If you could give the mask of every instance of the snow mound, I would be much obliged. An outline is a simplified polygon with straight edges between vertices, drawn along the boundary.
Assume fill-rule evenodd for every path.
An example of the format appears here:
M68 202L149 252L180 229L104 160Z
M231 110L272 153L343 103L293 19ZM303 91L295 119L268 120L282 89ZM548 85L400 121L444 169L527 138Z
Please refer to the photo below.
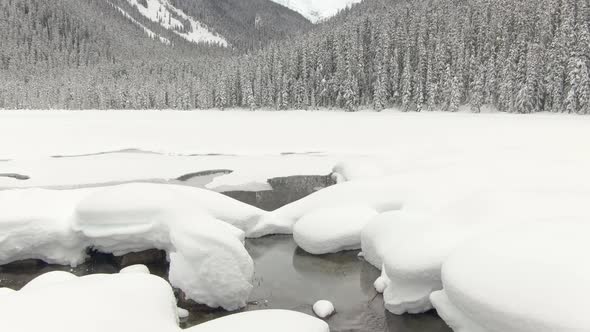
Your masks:
M120 270L120 273L125 274L150 274L150 271L148 267L144 265L140 264L136 265L134 265L126 267Z
M253 263L243 244L245 236L244 231L233 226L237 225L246 228L254 225L263 212L217 193L190 187L147 184L130 184L118 186L92 189L59 191L35 189L0 191L0 206L7 207L0 216L0 264L26 259L41 259L50 263L76 266L86 260L86 248L93 248L102 252L120 255L152 249L166 250L170 260L169 278L172 285L182 290L187 298L212 307L222 307L228 310L235 310L246 305L246 301L252 288Z
M0 205L2 209L0 216L0 266L14 261L30 259L40 259L51 264L77 265L83 262L86 256L85 251L87 245L83 239L71 229L72 218L75 206L89 191L85 190L51 192L39 189L0 191Z
M392 211L390 212L382 213L370 220L361 232L361 245L362 255L364 259L376 268L381 269L383 264L382 257L386 254L385 251L386 247L390 242L390 235L395 232L395 222L400 214L400 211Z
M256 234L266 231L268 234L268 229L274 229L277 234L291 234L296 223L303 217L308 214L320 209L330 209L335 210L352 206L369 208L379 212L383 212L400 209L402 206L405 188L398 188L385 181L352 181L335 185L316 192L302 199L287 205L268 214L261 219L251 233Z
M313 306L313 310L316 315L321 318L326 318L333 314L335 310L334 305L329 301L325 300L321 300L316 302Z
M383 276L388 282L379 282L379 289L385 284L384 295L385 308L395 314L412 313L420 313L431 309L430 294L442 288L441 269L443 263L459 246L475 237L492 232L507 225L514 226L528 222L539 222L567 217L590 218L590 210L585 202L590 198L584 191L570 192L557 189L542 191L533 191L511 188L495 188L475 187L475 189L453 189L445 196L430 192L417 201L409 200L400 212L383 214L372 220L362 232L361 240L365 259L374 265L383 264Z
M32 280L23 287L22 287L21 291L27 291L39 289L70 281L78 277L73 274L68 272L62 271L53 271L41 275Z
M284 310L263 310L259 311L254 311L239 313L198 325L184 331L191 332L221 332L232 331L255 332L274 332L278 331L285 332L329 332L329 326L323 321L311 316L302 313Z
M361 248L361 242L360 233L369 220L378 214L374 209L363 207L347 207L345 208L327 208L315 210L304 216L295 224L293 234L295 242L304 250L312 254L320 255L321 254L334 253L345 250L353 250Z
M444 262L443 277L444 290L432 294L431 299L440 315L456 331L494 331L515 332L590 331L590 318L587 314L590 290L590 264L586 256L590 248L587 237L590 232L590 226L586 221L569 221L565 217L553 222L528 224L517 227L512 227L481 237L462 246Z
M73 277L65 281L43 286L39 284L5 297L0 302L0 310L2 317L0 329L4 331L21 332L55 331L70 332L79 332L82 325L87 332L120 331L179 332L174 293L169 284L161 278L142 274L115 274L113 275L93 275L79 278Z

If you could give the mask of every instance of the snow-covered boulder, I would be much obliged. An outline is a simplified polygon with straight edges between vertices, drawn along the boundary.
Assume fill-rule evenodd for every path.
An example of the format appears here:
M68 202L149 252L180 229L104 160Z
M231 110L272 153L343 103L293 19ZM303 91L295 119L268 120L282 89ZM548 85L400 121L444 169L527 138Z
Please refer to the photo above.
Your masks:
M197 196L193 196L193 191L181 186L171 186L132 184L101 189L89 195L79 203L76 211L75 228L87 238L96 249L118 255L155 248L168 251L170 263L169 280L174 287L180 288L188 299L214 307L222 307L228 310L235 310L246 305L246 301L252 288L251 282L254 272L253 263L243 244L245 236L242 230L212 217L199 201L203 190L196 189ZM218 211L217 215L230 216L232 212L224 212ZM215 197L220 194L210 193Z
M188 332L223 332L232 331L255 332L274 332L278 331L285 332L330 332L328 324L323 321L311 316L298 312L283 310L261 310L255 311L245 312L228 316L195 326L186 330Z
M38 289L52 286L56 284L67 282L79 278L71 273L63 271L53 271L41 275L32 280L20 289L23 291L28 291L32 289Z
M175 298L171 287L163 278L142 274L115 274L113 275L93 275L65 280L44 286L38 283L35 287L31 287L4 297L0 301L0 331L29 332L47 331L78 332L82 326L84 331L93 332L116 331L173 332L179 332Z
M352 181L335 185L324 189L310 195L302 199L269 213L260 220L255 228L251 230L250 234L254 236L267 233L269 229L274 229L277 234L292 234L294 225L304 216L319 209L335 209L353 206L370 208L379 212L383 212L400 209L403 204L403 198L406 191L405 187L402 188L393 186L387 181Z
M220 194L199 189L180 186L147 184L129 184L117 186L78 190L46 190L34 189L1 191L0 196L0 206L7 207L0 214L0 264L31 258L41 259L50 263L76 266L86 259L86 248L92 248L119 256L151 249L159 249L167 252L170 262L169 279L173 286L181 289L188 299L211 306L234 310L244 306L252 288L253 262L244 247L245 232L234 225L246 228L256 223L256 219L265 214L261 210L246 208L240 203Z
M448 197L429 194L420 201L407 201L403 211L383 214L372 220L362 233L362 245L365 258L374 265L382 263L384 268L384 276L389 280L385 285L384 294L385 308L396 314L424 312L432 308L429 296L434 291L442 289L441 270L443 262L460 246L474 237L494 231L499 228L530 222L540 222L544 220L554 220L563 216L582 217L590 217L590 210L585 202L590 197L583 192L540 191L518 190L511 188L476 188L467 190L456 190Z
M78 209L79 212L82 208L88 214L94 213L89 209L107 209L116 213L117 208L130 209L136 204L148 215L152 214L156 211L186 208L199 209L213 217L228 223L245 232L248 237L251 229L256 227L260 219L265 216L267 212L247 204L238 201L222 194L203 189L185 186L142 183L132 183L123 185L99 188L93 196L85 200ZM141 220L142 215L135 215L137 219ZM262 235L269 235L263 229ZM91 201L91 207L86 203ZM262 232L258 227L258 233Z
M330 316L334 313L335 309L333 304L329 301L325 300L321 300L316 302L313 306L313 310L316 315L321 318L326 318Z
M385 254L384 251L386 247L390 242L391 234L395 232L396 226L395 222L399 219L400 211L393 211L380 214L370 220L361 231L361 243L362 255L365 260L375 267L381 269L383 264L382 258Z
M442 271L444 290L432 294L431 299L441 317L456 331L471 331L490 332L494 331L515 332L590 331L590 318L587 314L590 291L590 264L587 256L590 246L587 238L590 231L588 220L568 221L567 217L552 222L527 224L516 227L511 227L480 237L461 246L445 261Z
M0 191L0 253L0 265L27 259L40 259L48 263L71 265L76 265L84 261L86 255L85 251L87 244L71 228L72 217L76 205L90 190L62 191L53 191L41 189L29 189L27 190L18 190Z
M360 249L361 245L360 233L369 220L378 214L374 209L366 207L352 207L332 208L327 208L315 210L304 216L295 224L293 232L294 240L302 249L312 254L321 254L334 253L345 250L351 250Z
M148 267L144 265L140 264L136 265L134 265L121 269L120 273L125 274L150 274L150 271Z

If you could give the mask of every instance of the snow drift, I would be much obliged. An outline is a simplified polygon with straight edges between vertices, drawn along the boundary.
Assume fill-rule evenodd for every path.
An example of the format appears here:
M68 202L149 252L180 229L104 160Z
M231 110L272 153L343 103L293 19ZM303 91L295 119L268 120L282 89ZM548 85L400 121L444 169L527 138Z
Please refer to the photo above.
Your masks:
M560 218L551 222L537 223L507 228L478 238L465 244L445 261L442 270L443 290L432 294L431 299L440 315L456 331L474 331L489 332L496 331L513 332L590 331L590 319L586 312L589 304L590 284L590 265L586 256L590 248L587 239L590 229L587 219L573 221L568 218Z
M169 278L172 285L181 289L189 299L211 306L234 310L244 306L252 287L253 263L243 244L246 232L257 226L257 221L265 216L265 212L217 193L190 187L148 184L130 184L103 188L58 191L39 189L0 191L0 205L4 207L0 219L0 265L23 259L40 259L50 263L76 266L86 260L86 249L91 248L118 256L150 249L160 249L167 251L170 262ZM266 234L264 229L259 229L260 234Z

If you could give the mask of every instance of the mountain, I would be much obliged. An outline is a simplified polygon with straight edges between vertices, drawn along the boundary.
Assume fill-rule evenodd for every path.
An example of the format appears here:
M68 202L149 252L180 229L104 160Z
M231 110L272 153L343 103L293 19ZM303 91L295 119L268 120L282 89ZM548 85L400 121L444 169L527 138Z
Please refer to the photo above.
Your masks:
M271 0L301 14L313 23L317 23L333 16L339 11L348 7L353 4L361 2L363 0Z
M312 27L311 23L301 15L285 7L268 0L170 0L171 4L184 11L227 39L232 46L247 50L260 48L274 40L283 40L292 36L301 35Z
M300 35L312 25L299 14L267 0L153 0L0 0L0 108L193 108L197 106L196 87L203 74L212 68L216 68L225 57L258 49L275 40L287 39L294 35Z

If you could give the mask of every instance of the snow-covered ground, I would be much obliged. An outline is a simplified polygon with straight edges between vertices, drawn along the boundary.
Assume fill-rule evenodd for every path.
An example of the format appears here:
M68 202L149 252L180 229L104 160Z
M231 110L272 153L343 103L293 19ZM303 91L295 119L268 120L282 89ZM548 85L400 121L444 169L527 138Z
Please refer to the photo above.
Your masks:
M578 309L557 308L540 298L543 293L580 309L590 295L585 287L590 274L578 253L587 252L580 238L590 224L590 152L590 118L549 114L521 115L503 114L278 112L8 112L0 113L0 162L0 174L15 173L31 177L27 180L0 176L0 187L71 186L151 179L172 179L187 173L230 168L234 173L217 176L205 186L211 189L261 187L269 177L333 172L340 183L270 213L252 208L210 191L180 186L138 184L74 190L49 190L33 189L0 191L0 228L0 262L28 258L33 253L47 261L74 264L83 259L83 248L90 245L117 254L154 247L168 251L171 262L170 281L195 300L232 309L244 304L254 267L241 242L245 236L295 232L295 239L304 249L317 254L361 247L365 260L383 270L374 287L384 294L385 307L393 313L419 313L435 307L456 331L585 331L590 328ZM120 150L128 152L60 158L50 156L73 156ZM132 153L129 149L156 152L160 154ZM526 289L531 278L538 287Z
M361 2L363 0L320 0L322 1L314 0L271 0L289 8L301 14L313 23L317 23L336 14L341 10L355 3Z

